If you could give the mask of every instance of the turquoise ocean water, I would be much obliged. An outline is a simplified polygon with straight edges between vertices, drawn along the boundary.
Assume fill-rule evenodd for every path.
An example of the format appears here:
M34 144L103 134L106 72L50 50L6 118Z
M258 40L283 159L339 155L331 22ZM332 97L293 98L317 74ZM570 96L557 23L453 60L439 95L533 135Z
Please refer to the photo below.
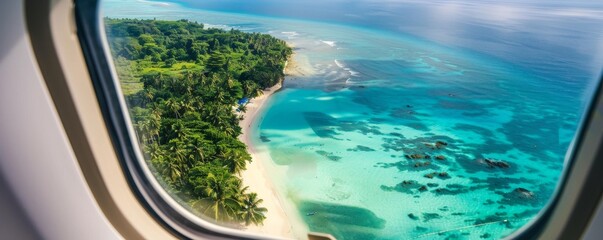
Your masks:
M234 28L246 31L268 33L295 45L295 60L312 68L315 74L287 78L283 89L271 98L252 133L256 146L269 152L273 162L288 169L281 194L292 201L311 231L331 233L339 239L411 239L457 238L462 239L498 238L508 235L530 221L547 202L554 191L564 165L564 157L573 137L602 63L600 58L593 57L581 48L601 50L603 34L585 29L564 37L565 29L558 30L559 44L573 40L590 46L555 48L556 44L543 40L537 49L529 32L515 42L504 37L505 30L517 34L510 25L476 26L461 29L475 38L450 39L410 27L411 23L373 25L361 21L355 22L318 13L305 20L283 17L244 9L221 9L213 5L201 6L183 0L181 4L141 1L106 1L103 8L106 16L131 18L188 19L205 23L207 27ZM502 161L509 164L508 169L491 165L486 161ZM599 18L570 18L578 22L603 21ZM361 15L362 6L348 9L351 13ZM269 6L269 1L259 1L259 6ZM548 27L555 25L540 19ZM492 39L492 33L502 37ZM423 159L411 159L420 154ZM554 18L562 24L564 19Z

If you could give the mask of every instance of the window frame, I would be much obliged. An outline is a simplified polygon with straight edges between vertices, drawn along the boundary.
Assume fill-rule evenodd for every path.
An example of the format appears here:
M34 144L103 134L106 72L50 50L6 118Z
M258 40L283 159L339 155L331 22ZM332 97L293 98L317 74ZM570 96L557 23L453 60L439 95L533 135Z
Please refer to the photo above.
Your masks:
M180 238L197 238L201 237L255 239L279 239L275 237L244 232L210 223L196 216L177 203L161 186L151 172L141 152L124 97L121 90L105 34L102 15L100 13L100 0L75 0L75 17L77 33L106 126L110 134L113 145L132 190L136 195L139 201L155 219L176 236ZM603 171L603 159L603 86L601 77L596 85L591 102L585 110L583 117L565 157L565 165L555 191L548 202L535 218L506 238L512 239L553 238L580 238L586 230L603 194L603 186L600 182L597 173Z
M135 131L131 122L127 105L121 89L105 33L103 17L100 13L101 0L75 0L75 22L78 29L77 33L88 69L105 122L124 174L127 178L131 189L145 209L163 226L178 238L187 238L194 239L204 237L209 237L221 239L230 239L234 236L238 239L281 239L277 237L242 231L218 225L202 219L196 216L179 204L164 190L147 165L138 142Z

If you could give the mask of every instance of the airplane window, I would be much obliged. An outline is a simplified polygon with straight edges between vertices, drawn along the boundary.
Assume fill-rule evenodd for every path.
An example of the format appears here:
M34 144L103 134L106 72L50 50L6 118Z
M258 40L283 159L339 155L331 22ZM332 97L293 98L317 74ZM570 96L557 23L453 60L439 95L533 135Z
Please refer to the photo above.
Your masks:
M539 0L502 2L383 0L335 1L219 0L200 1L186 0L104 0L101 5L105 33L132 125L147 167L167 193L184 208L204 220L238 230L303 240L309 232L329 234L338 239L496 239L506 237L535 219L553 196L565 165L565 158L586 107L589 103L603 64L603 15L603 3L588 1L549 1Z

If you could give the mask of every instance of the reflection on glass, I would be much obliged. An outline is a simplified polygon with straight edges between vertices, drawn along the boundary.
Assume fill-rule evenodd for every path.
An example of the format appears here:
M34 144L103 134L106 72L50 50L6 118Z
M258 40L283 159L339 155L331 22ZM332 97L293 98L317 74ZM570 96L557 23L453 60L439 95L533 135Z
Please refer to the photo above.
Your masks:
M328 233L339 239L462 238L502 238L531 221L551 198L563 167L564 158L603 62L593 49L603 49L603 5L589 2L561 3L546 1L506 3L383 1L326 2L322 1L173 1L106 1L103 6L109 39L124 91L148 161L168 190L196 214L235 228L293 238L303 238L308 231ZM162 21L117 20L123 18L158 19ZM280 84L284 67L286 76Z

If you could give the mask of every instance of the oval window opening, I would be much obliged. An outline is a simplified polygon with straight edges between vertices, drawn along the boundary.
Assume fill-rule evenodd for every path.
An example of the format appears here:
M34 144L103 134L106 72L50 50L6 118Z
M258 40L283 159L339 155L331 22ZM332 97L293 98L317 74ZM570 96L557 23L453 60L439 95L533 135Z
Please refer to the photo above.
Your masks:
M241 1L129 1L103 0L104 27L121 87L145 162L157 181L180 205L201 219L234 229L286 238L305 238L309 232L324 233L338 239L456 238L461 239L497 239L510 235L534 219L552 198L564 167L565 156L598 79L603 58L588 49L601 49L603 4L597 3L480 3L466 2L426 3L406 1L307 2Z

